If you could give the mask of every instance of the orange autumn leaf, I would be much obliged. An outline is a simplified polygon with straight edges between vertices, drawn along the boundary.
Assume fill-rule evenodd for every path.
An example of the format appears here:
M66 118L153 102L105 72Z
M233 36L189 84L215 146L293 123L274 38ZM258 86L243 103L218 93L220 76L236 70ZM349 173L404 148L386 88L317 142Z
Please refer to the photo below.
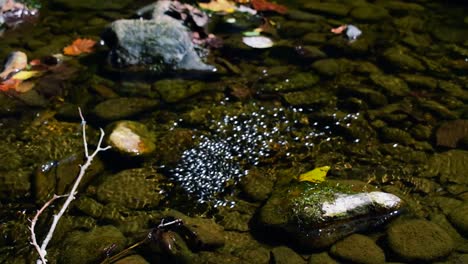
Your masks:
M4 81L0 83L0 91L7 91L11 89L16 90L22 81L23 80L20 80L11 78L9 79Z
M64 48L64 54L67 55L73 56L77 56L83 53L91 53L93 50L93 48L96 43L97 42L91 39L79 38L78 38L70 45Z
M256 10L259 11L275 11L281 14L283 14L287 13L287 9L285 6L269 2L266 0L251 0L252 7Z

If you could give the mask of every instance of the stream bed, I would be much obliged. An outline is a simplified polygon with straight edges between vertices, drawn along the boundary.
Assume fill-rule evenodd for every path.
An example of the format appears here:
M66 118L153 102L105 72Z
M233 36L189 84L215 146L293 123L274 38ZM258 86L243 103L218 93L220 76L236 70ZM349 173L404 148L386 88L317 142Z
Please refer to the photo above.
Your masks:
M225 1L172 3L169 16L157 14L152 1L54 0L38 2L22 1L38 10L31 19L2 25L0 56L8 67L11 52L20 51L28 61L23 71L4 73L0 89L0 263L35 263L39 256L31 244L30 220L51 197L68 193L85 160L81 111L86 122L86 141L91 153L97 146L101 127L105 135L102 146L113 147L98 154L82 179L75 198L60 221L46 252L48 263L425 263L468 263L468 6L461 1L336 0L312 1ZM40 245L54 217L66 198L57 199L40 214L35 229ZM115 21L121 19L154 32L146 44L137 47L141 30L123 29ZM151 58L153 46L161 46L164 51ZM160 20L173 27L160 29ZM132 43L125 50L124 41Z

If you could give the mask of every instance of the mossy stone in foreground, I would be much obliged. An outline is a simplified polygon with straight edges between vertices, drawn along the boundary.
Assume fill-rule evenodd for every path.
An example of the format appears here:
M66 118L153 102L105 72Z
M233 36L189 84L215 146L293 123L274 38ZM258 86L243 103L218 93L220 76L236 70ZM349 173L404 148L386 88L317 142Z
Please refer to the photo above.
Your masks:
M133 209L152 208L157 207L164 196L160 189L164 176L150 169L138 168L121 171L122 172L106 177L103 181L97 188L97 197L99 201L106 203L114 202L124 207Z
M438 225L428 221L419 219L413 219L406 221L402 221L390 226L387 232L387 239L390 249L404 261L430 261L447 255L454 250L454 242L447 232Z
M332 255L351 262L354 263L370 264L385 263L385 256L383 251L373 240L366 236L358 234L354 234L348 237L347 237L333 245L330 251Z
M448 216L448 217L450 221L457 229L460 233L467 237L468 237L468 201L465 201L462 205L457 207L453 210L452 210Z
M100 103L93 110L96 115L100 118L106 120L115 120L128 118L132 116L154 108L159 105L159 101L151 99L143 98L125 98L124 97L120 98L110 99Z
M116 228L112 226L103 226L101 227L97 227L89 232L75 231L69 234L63 242L61 253L59 259L59 263L77 264L90 263L99 263L105 253L106 248L112 245L116 245L115 253L123 249L126 244L126 239L122 233Z
M306 262L302 257L291 249L285 246L280 246L272 249L271 251L274 261L274 263L279 264L305 264Z

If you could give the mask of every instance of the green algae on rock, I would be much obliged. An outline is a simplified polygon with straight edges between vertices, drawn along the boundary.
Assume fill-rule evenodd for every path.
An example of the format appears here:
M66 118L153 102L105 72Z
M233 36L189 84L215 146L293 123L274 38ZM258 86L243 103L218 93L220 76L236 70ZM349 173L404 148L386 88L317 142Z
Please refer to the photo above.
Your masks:
M147 169L138 168L125 170L113 175L109 175L103 179L97 188L97 195L98 201L105 203L115 202L125 207L135 209L150 208L154 208L158 206L160 202L164 197L163 182L165 177L158 173Z
M452 238L439 226L429 221L417 219L414 219L405 221L403 220L391 225L387 232L387 239L390 249L404 261L432 261L438 258L448 255L454 248L454 243Z
M384 251L370 238L366 236L359 234L352 234L332 246L330 252L332 255L350 262L355 263L370 264L385 263L385 258Z
M358 192L352 191L352 187L345 184L332 184L328 183L314 184L306 182L300 182L283 187L273 192L272 196L261 209L259 216L259 222L264 225L287 233L292 240L302 248L309 250L329 246L338 240L358 230L364 230L383 223L399 214L403 204L397 196L381 192Z
M115 120L129 118L135 115L155 108L159 105L159 100L144 98L126 97L119 98L109 99L100 103L96 105L93 111L99 118L106 120Z

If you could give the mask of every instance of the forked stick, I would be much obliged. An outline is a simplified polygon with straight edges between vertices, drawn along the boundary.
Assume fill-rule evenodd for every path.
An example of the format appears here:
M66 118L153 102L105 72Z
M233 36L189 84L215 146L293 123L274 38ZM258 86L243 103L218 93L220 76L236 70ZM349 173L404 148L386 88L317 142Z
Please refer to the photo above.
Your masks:
M86 137L86 122L83 116L80 108L78 108L81 119L82 131L83 139L86 161L83 165L80 165L80 171L76 179L72 188L68 194L64 195L54 195L50 200L46 202L42 208L38 210L36 214L31 221L31 227L30 225L31 235L31 243L39 254L39 259L35 262L38 264L46 264L47 260L46 257L47 253L46 249L48 244L52 238L54 232L57 226L58 222L65 212L77 193L77 189L79 184L92 162L94 158L100 151L104 151L112 147L111 146L101 147L101 145L105 135L103 129L100 129L100 138L97 147L93 153L89 155L88 147ZM57 199L62 197L67 197L59 212L53 216L53 220L49 230L40 247L37 240L34 228L39 217L50 204Z

